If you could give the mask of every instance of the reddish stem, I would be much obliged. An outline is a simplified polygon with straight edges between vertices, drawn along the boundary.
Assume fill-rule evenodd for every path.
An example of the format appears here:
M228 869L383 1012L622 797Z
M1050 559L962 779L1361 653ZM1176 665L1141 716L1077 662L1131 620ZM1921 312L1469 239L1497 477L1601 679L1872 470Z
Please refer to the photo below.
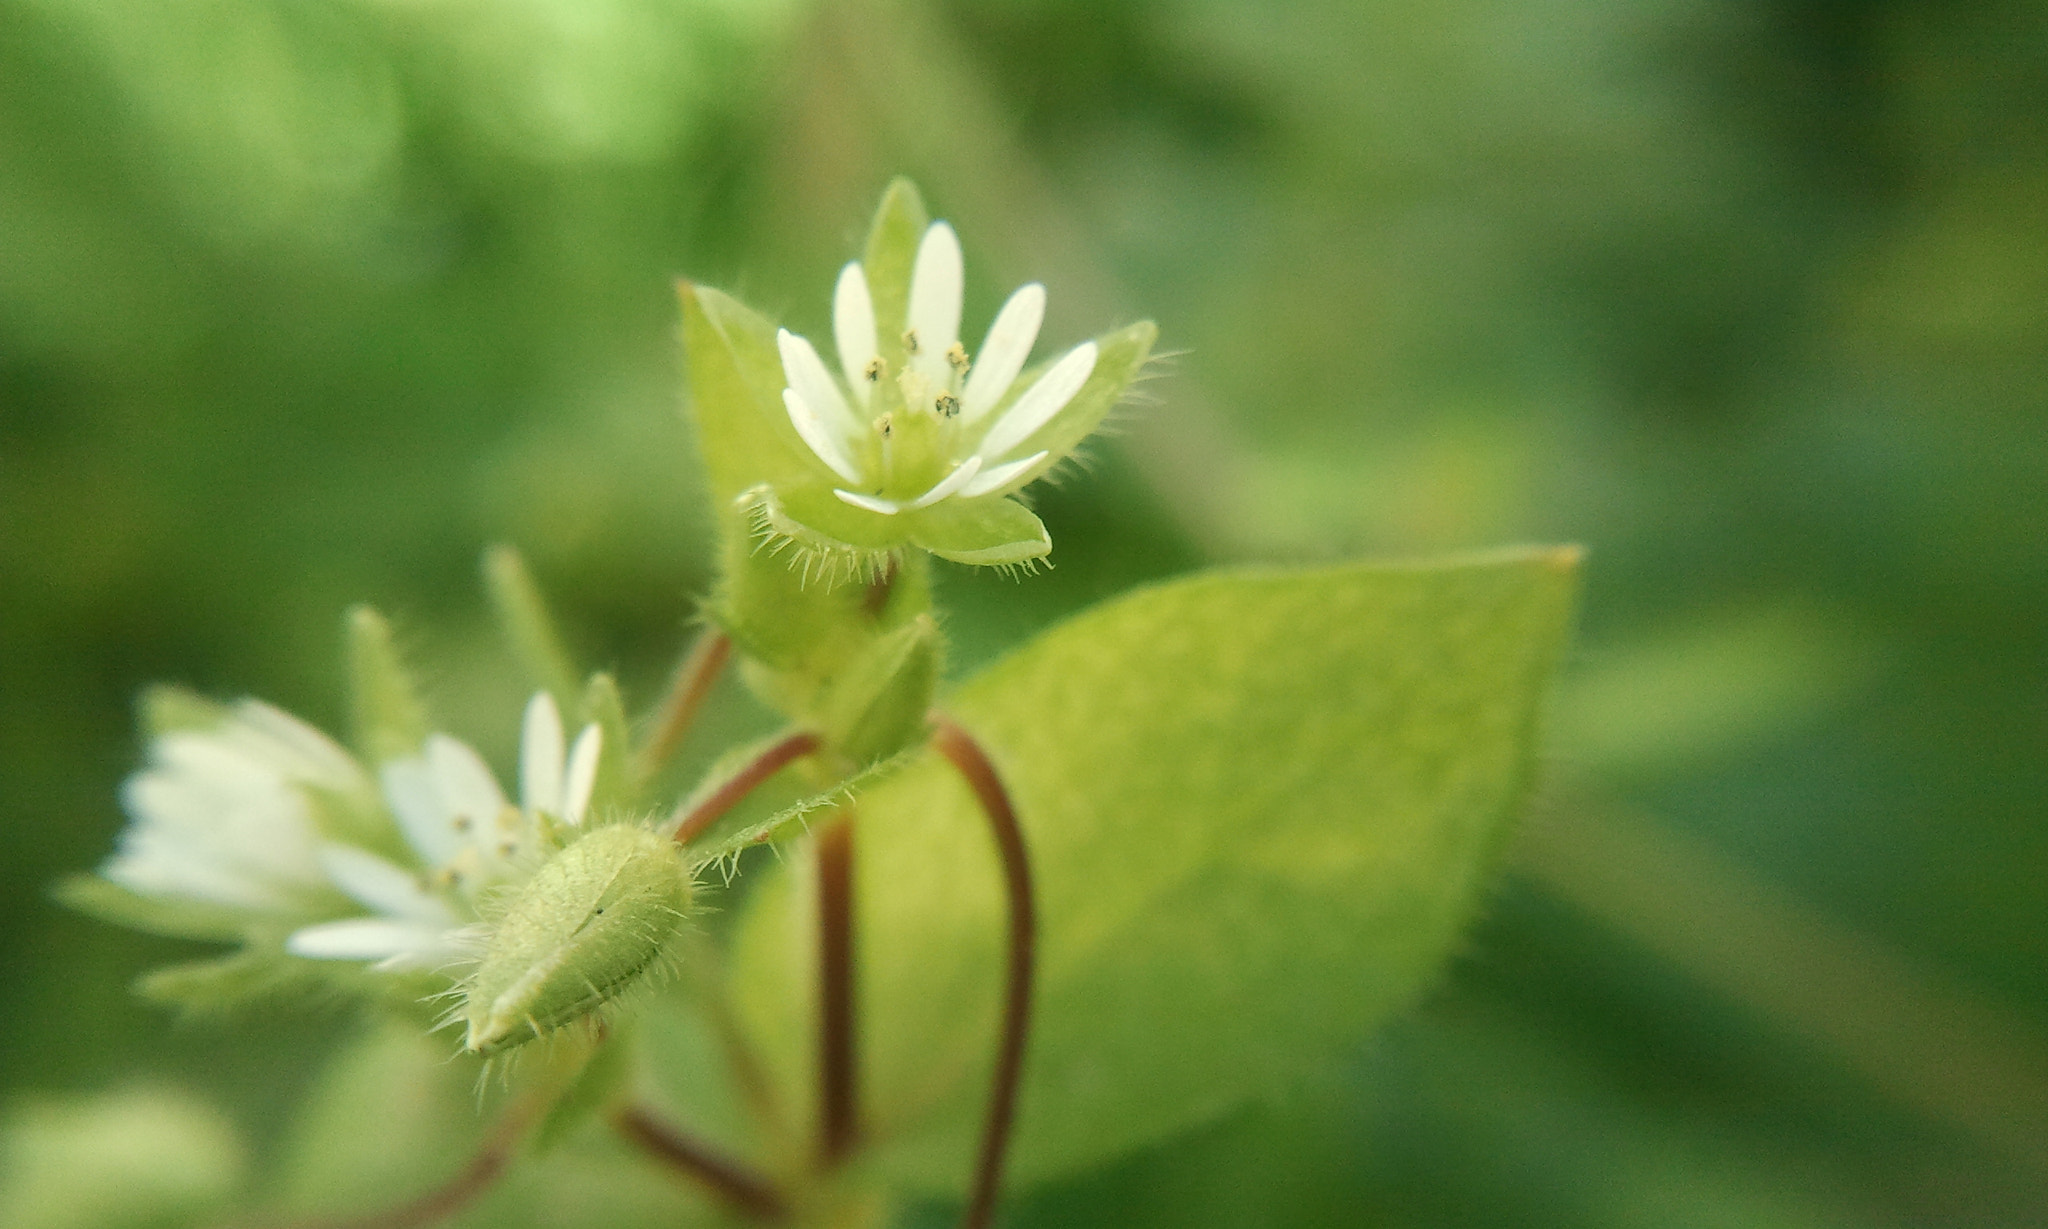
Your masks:
M701 633L677 669L661 708L654 730L641 750L638 772L641 779L651 778L667 761L683 740L730 657L732 642L727 635L715 627L708 627Z
M772 745L716 789L712 794L680 816L675 822L674 839L680 844L687 844L719 819L756 787L793 761L817 749L820 739L810 732L797 732Z
M934 713L933 746L957 768L987 816L998 848L1009 905L1009 946L1005 1003L999 1046L970 1202L962 1221L963 1229L984 1229L992 1222L1014 1117L1029 1030L1035 966L1036 927L1034 887L1026 843L1010 799L993 764L970 734L945 716Z
M852 814L845 810L818 834L819 1042L820 1115L818 1148L820 1161L829 1167L851 1152L858 1135L855 1017L855 968L853 894L854 847Z
M735 1209L760 1220L778 1220L788 1215L788 1207L776 1184L743 1163L661 1121L643 1106L630 1106L613 1113L611 1123L620 1134L638 1146L710 1188Z

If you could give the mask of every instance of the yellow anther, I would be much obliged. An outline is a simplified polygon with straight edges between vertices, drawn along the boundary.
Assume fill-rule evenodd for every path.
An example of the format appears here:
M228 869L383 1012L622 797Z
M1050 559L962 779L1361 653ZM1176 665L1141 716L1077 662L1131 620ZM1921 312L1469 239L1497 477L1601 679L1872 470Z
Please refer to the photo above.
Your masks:
M956 341L948 350L945 356L947 361L958 375L965 376L970 366L970 358L963 345Z
M913 356L920 352L920 344L915 329L907 329L902 336L902 341L906 354Z
M863 376L869 383L877 383L887 375L887 365L881 357L877 356L870 359L863 369Z
M935 410L941 417L950 418L957 416L960 410L960 403L957 397L949 392L942 392L935 397L934 406Z

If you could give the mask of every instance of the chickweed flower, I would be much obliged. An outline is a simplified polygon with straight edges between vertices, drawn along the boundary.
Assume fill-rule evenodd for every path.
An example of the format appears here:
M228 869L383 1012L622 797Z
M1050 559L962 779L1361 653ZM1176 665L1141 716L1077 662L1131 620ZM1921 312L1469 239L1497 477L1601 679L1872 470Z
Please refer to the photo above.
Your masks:
M838 277L832 304L832 366L808 337L775 327L715 291L685 288L685 336L697 339L701 398L695 410L716 479L752 468L749 484L734 488L758 538L778 551L792 547L807 573L872 572L894 552L913 546L959 563L1025 566L1050 552L1050 536L1015 495L1072 454L1118 401L1147 359L1157 330L1146 321L1076 345L1027 370L1044 319L1048 292L1035 282L1013 292L973 351L961 339L964 269L961 243L949 223L929 221L915 189L900 180L886 195L863 259L846 264ZM758 412L782 420L765 433L742 420ZM742 377L728 384L719 372L726 362Z
M847 485L833 487L837 499L884 516L926 508L948 499L968 500L1021 488L1051 451L1023 447L1078 394L1094 370L1099 348L1091 340L1068 351L1015 398L1007 398L1037 338L1046 302L1044 286L1034 283L1018 289L999 312L977 356L959 341L964 264L957 235L946 222L936 222L923 235L912 269L906 327L900 338L902 367L894 369L879 347L873 299L861 262L851 262L842 270L834 296L834 335L845 386L835 381L810 341L783 328L776 337L788 386L781 394L792 423L816 456Z
M599 726L587 725L566 757L561 716L551 696L537 693L526 707L522 733L521 806L511 806L483 758L461 741L440 732L429 736L421 755L388 762L381 772L384 797L416 859L410 868L350 844L328 843L317 854L328 880L373 914L325 922L295 931L285 945L292 954L318 959L368 960L388 969L434 967L477 951L481 937L473 930L480 893L536 866L543 854L558 847L557 828L580 826L594 785L601 743Z

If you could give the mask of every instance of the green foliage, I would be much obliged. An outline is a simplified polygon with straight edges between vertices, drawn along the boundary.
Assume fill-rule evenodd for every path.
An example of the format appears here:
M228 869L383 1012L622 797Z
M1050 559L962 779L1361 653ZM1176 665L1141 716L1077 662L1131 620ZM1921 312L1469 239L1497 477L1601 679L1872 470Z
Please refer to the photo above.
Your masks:
M0 1221L13 1229L190 1229L220 1215L243 1182L247 1154L231 1123L216 1109L186 1094L163 1089L130 1088L91 1096L60 1100L42 1099L14 1104L0 1123Z
M1426 984L1473 909L1527 780L1539 699L1562 646L1574 599L1575 551L1505 553L1453 564L1212 575L1139 591L1061 624L969 682L946 705L988 747L1016 802L1040 880L1042 974L1014 1173L1024 1183L1076 1171L1310 1077ZM929 756L862 794L857 833L865 1074L885 1166L901 1178L937 1190L955 1190L967 1172L998 999L1002 902L985 821L949 767ZM794 1088L806 1077L807 927L802 877L786 876L752 898L734 961L740 1005Z

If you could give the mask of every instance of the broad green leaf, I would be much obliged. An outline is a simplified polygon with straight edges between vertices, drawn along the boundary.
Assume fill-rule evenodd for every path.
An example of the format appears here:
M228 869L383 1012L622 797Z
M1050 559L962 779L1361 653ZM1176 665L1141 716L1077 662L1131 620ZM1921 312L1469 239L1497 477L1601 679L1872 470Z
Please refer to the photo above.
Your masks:
M550 691L562 712L574 714L579 673L561 640L544 597L520 553L510 545L498 544L487 549L483 557L483 569L487 591L506 643L533 686Z
M0 1223L12 1229L164 1229L217 1224L248 1169L246 1152L231 1122L217 1108L172 1090L130 1088L86 1097L26 1100L11 1107L0 1130Z
M1072 1172L1210 1119L1312 1074L1425 987L1475 906L1529 773L1540 696L1565 637L1575 589L1576 550L1517 551L1449 563L1209 574L1129 594L1052 629L969 683L946 706L983 743L1011 790L1032 850L1039 886L1041 979L1013 1167L1018 1184ZM968 1173L996 1026L1004 915L988 826L947 764L927 755L861 797L857 848L863 1075L880 1163L909 1183L956 1191ZM809 856L754 894L735 951L739 1008L793 1090L809 1080Z
M390 625L377 611L363 604L349 609L345 621L355 745L357 750L372 766L417 753L430 730L426 710L394 644Z

